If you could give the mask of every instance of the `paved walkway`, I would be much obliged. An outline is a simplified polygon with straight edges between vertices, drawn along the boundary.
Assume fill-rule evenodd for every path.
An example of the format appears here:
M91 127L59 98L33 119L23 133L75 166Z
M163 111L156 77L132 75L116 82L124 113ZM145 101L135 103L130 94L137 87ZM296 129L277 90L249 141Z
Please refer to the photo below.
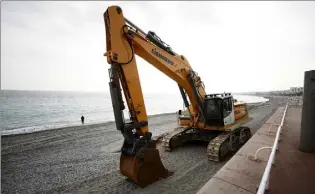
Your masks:
M278 109L275 113L238 152L198 191L198 194L241 194L255 194L258 188L270 154L268 150L261 151L257 161L253 160L256 150L263 146L273 146L276 133L278 126L272 125L269 132L270 123L280 123L284 111L284 107ZM301 114L302 107L289 106L285 118L280 142L279 143L279 150L276 154L275 164L271 169L269 190L264 194L315 194L315 153L309 154L298 151L300 136Z
M273 145L277 130L278 126L274 125L271 126L271 124L277 124L281 123L281 120L284 113L284 107L277 110L268 120L252 137L221 169L198 191L198 194L254 194L256 193L268 160L270 154L270 150L265 150L261 151L258 157L258 161L255 161L254 158L255 153L259 148L267 146L270 147Z
M276 156L275 166L271 170L270 186L270 190L265 193L272 194L315 194L315 153L311 154L301 152L298 150L300 139L301 108L290 107L287 112L282 133L282 140L279 145L279 151Z

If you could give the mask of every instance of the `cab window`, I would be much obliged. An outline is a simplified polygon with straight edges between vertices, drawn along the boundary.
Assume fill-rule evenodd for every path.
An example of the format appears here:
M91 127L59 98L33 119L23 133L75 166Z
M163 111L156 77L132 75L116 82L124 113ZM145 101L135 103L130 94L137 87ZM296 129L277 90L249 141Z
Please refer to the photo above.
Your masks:
M220 118L220 106L217 100L213 99L209 100L207 100L206 111L207 116L212 119L215 119Z
M232 105L231 98L227 98L223 100L223 112L224 118L226 117L231 113L232 109Z

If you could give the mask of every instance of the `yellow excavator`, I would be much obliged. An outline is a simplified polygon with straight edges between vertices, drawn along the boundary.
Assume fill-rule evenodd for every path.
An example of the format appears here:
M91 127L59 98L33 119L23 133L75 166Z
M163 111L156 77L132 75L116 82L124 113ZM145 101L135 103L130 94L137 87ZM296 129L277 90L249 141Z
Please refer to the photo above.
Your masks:
M246 124L248 117L247 103L237 102L230 93L212 94L207 94L203 83L198 75L192 68L186 58L182 55L177 54L152 31L146 33L126 18L123 15L122 9L118 6L110 6L104 14L104 18L106 33L106 47L107 51L104 55L110 65L109 72L110 81L109 85L115 121L117 129L121 132L124 138L124 142L121 149L120 166L120 170L121 174L132 180L137 184L142 187L152 183L162 178L166 178L174 173L164 167L161 161L158 149L156 147L156 141L152 140L152 135L149 131L148 126L148 119L141 87L136 61L135 55L138 55L177 83L185 106L184 110L178 110L178 120L179 126L167 134L162 139L162 144L168 152L186 142L196 140L209 142L207 149L207 155L210 160L218 162L222 160L229 152L232 152L241 146L252 136L249 128L241 125ZM130 120L127 122L124 117L123 111L125 107L121 90L123 91L126 103L129 110Z

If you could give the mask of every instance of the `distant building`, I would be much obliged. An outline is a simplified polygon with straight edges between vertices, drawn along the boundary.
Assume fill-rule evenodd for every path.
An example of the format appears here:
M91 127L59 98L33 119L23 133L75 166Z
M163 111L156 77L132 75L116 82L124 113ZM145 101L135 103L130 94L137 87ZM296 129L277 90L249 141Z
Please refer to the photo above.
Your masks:
M297 94L303 92L303 87L290 87L290 94Z
M299 96L303 95L303 87L290 87L289 89L285 90L278 90L266 92L256 92L253 94L260 95L274 95L278 96L276 95L285 96L295 96L295 95Z

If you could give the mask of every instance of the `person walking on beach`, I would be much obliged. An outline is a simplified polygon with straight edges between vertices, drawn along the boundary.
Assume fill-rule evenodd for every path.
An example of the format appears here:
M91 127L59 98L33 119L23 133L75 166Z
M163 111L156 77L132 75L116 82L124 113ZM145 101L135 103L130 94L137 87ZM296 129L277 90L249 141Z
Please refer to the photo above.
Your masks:
M82 124L84 124L84 116L82 114L81 119Z

